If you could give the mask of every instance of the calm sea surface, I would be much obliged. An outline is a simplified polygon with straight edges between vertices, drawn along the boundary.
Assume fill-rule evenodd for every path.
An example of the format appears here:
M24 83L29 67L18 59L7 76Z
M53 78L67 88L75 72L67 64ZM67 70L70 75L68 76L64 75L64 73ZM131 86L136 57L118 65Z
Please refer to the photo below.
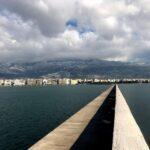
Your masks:
M14 88L6 87L0 87L0 150L22 150L26 149L65 120L89 102L107 88L110 86L106 85L79 85L77 86L60 86L38 87L12 87ZM144 134L146 139L150 142L150 84L134 84L130 85L119 85L123 93L139 125Z
M60 86L38 87L1 87L0 90L0 150L23 150L28 148L38 140L65 120L97 96L109 86L102 85L80 85L78 86Z

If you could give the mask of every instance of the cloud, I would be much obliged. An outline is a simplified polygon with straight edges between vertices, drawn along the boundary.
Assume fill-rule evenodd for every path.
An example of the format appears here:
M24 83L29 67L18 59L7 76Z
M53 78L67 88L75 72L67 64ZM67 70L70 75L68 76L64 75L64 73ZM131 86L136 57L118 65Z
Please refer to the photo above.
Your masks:
M23 1L17 0L0 0L0 62L13 62L24 61L22 62L45 60L61 58L93 58L119 61L123 61L148 62L150 59L150 33L149 29L150 25L149 18L150 20L150 9L148 0L136 0L131 1L123 0L118 1L118 0L66 0L61 1L59 0L52 1L52 0L30 0Z

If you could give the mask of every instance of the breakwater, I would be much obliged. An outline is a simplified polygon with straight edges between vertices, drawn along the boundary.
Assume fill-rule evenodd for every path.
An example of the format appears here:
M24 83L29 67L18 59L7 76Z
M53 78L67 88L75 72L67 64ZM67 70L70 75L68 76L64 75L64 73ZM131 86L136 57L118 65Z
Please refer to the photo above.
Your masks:
M122 96L121 92L117 86L111 87L83 108L78 112L55 129L30 148L32 150L45 149L43 150L50 149L54 149L52 150L58 149L62 150L73 149L101 149L99 148L106 149L121 150L125 149L129 150L134 148L134 147L138 150L147 150L149 149L141 132L132 115L128 106L125 101L124 97ZM132 128L129 126L132 125Z

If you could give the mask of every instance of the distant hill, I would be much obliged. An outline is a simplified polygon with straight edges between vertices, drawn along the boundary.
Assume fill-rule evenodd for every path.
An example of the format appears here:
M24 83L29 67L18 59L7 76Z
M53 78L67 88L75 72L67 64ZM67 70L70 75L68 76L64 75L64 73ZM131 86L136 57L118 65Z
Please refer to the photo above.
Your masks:
M38 62L28 63L14 63L0 64L0 78L13 78L30 77L34 78L43 77L62 77L81 78L95 78L99 77L104 78L150 78L150 66L141 65L130 63L117 62L113 61L109 61L90 59L85 60L77 59L70 59L66 60L54 60Z

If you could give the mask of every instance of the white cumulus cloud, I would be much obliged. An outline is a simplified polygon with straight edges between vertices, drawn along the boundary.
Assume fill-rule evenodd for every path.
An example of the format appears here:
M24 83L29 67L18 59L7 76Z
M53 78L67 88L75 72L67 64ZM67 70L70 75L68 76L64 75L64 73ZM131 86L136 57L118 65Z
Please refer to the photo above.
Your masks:
M24 1L20 0L0 0L0 62L15 62L24 61L22 62L45 60L61 58L93 58L120 61L132 61L145 63L150 61L150 21L150 9L148 0L106 0L54 0L28 0Z

